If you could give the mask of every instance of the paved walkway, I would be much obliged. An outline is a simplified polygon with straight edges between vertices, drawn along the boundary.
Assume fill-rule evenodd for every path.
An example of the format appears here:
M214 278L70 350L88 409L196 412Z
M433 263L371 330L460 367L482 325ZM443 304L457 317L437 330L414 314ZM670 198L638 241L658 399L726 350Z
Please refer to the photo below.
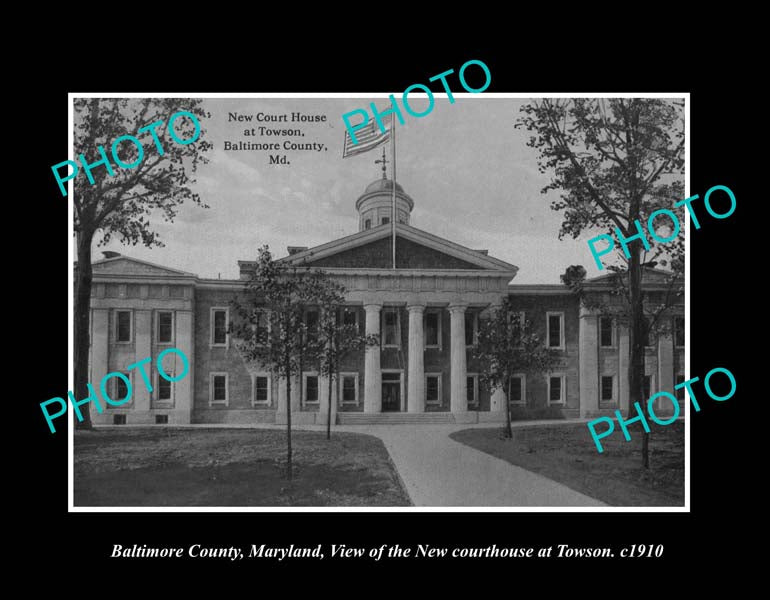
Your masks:
M415 506L542 506L546 507L605 506L602 502L575 491L561 484L448 438L450 433L468 428L468 425L407 425L389 426L377 425L373 426L338 426L336 430L371 434L383 440Z

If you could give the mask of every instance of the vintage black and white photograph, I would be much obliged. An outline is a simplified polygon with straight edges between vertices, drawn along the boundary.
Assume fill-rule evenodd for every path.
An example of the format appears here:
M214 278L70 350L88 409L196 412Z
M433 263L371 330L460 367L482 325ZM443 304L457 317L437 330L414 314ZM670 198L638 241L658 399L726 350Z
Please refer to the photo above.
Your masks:
M492 93L415 95L321 95L317 94L179 97L87 95L72 97L73 155L81 171L60 185L72 207L74 395L79 401L73 434L72 510L218 507L236 510L348 509L395 510L610 510L622 507L655 510L688 510L685 454L687 433L685 268L685 183L687 94L547 97Z

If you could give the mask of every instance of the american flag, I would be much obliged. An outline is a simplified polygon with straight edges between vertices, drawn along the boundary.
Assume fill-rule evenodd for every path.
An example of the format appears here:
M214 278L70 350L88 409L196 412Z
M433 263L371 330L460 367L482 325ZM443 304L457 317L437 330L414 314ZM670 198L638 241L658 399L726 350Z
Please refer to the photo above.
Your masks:
M346 128L343 150L343 158L366 152L389 140L391 135L392 114L388 114L382 120L383 124L386 128L386 132L382 133L376 120L372 120L364 127L355 132L356 139L358 143L354 144L350 133Z

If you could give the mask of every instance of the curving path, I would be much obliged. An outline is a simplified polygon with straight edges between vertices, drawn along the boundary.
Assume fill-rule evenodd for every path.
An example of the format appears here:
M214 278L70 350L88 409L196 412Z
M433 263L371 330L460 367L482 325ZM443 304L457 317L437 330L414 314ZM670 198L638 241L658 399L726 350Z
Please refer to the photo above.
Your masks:
M383 440L415 506L441 506L445 507L486 506L600 507L606 504L549 479L450 439L448 434L469 427L465 425L407 425L389 426L377 425L373 426L337 426L336 431L352 431L374 435Z

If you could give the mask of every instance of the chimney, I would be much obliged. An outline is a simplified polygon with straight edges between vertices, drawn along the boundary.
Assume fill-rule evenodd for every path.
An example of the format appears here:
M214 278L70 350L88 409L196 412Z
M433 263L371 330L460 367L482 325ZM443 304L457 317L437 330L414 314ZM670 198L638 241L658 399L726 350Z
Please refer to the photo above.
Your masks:
M476 249L474 251L483 255L488 255L488 249Z
M297 246L288 246L287 249L288 253L290 256L304 251L308 249L308 247L304 246L305 247Z
M121 254L117 252L113 251L104 251L102 252L104 259L108 259L117 257L121 256Z

